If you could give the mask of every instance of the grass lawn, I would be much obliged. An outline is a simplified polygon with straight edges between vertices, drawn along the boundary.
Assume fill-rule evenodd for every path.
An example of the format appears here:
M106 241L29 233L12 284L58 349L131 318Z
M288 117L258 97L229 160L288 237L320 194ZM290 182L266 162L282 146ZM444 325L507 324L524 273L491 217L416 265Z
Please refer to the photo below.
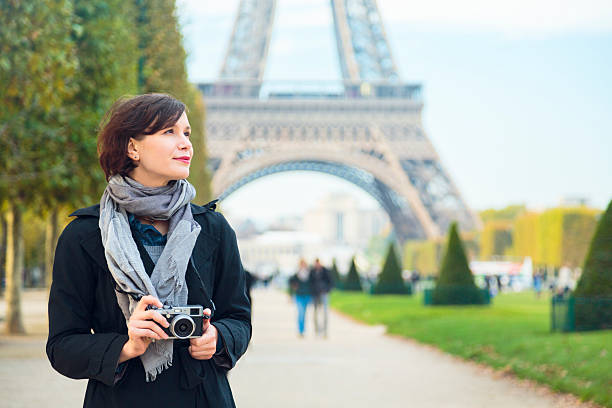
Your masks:
M605 331L564 334L550 332L550 299L546 295L537 300L532 292L503 294L493 299L491 306L461 306L457 307L437 306L423 306L422 295L410 296L374 296L358 293L334 292L331 297L331 307L364 322L374 324L384 324L389 332L430 344L450 353L495 367L510 370L520 377L532 379L548 385L555 390L572 393L586 400L591 400L608 407L612 407L612 331Z

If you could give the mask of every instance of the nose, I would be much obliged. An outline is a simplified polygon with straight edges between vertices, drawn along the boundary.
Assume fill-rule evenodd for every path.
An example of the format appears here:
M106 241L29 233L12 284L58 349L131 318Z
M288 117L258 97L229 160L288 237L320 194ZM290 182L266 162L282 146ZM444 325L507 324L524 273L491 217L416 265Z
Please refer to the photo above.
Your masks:
M180 140L179 147L182 150L190 149L192 146L192 144L190 138L184 135L183 136Z

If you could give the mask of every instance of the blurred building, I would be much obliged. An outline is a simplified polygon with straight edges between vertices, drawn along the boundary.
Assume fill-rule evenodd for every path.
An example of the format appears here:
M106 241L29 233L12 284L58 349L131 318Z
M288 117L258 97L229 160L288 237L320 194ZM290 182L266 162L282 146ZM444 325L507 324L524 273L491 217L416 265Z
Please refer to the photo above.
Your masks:
M327 244L345 245L358 249L366 248L372 236L379 235L384 229L389 228L389 218L382 209L365 209L361 208L357 199L352 195L340 193L329 195L318 203L315 208L306 212L304 219L304 231L319 235Z
M236 220L236 224L234 227L234 229L238 238L246 238L252 236L258 235L258 230L257 226L253 220L249 219L243 220Z
M238 243L242 261L245 268L260 275L269 275L277 271L285 275L293 273L297 267L299 259L303 257L310 262L324 250L325 246L323 240L315 234L299 231L284 231L270 230L258 235L239 239Z
M590 205L589 201L590 201L588 198L580 196L571 196L567 195L569 196L563 196L559 201L559 206L564 207L577 207L588 206Z
M351 258L363 252L368 245L372 237L391 227L386 213L379 209L361 209L357 199L348 194L332 194L322 200L302 218L298 216L280 217L269 225L266 229L256 229L253 222L249 220L237 222L238 243L244 268L263 276L278 272L284 276L295 272L299 259L303 258L311 265L317 257L328 267L335 258L339 271L346 272Z

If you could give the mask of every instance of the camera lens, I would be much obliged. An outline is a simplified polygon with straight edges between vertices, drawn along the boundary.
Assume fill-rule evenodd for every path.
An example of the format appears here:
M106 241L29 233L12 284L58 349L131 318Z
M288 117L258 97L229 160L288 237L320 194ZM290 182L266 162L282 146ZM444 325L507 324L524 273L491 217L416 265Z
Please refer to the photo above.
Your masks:
M191 317L186 315L180 315L176 316L172 321L170 328L171 333L176 337L181 339L189 337L194 332L195 328L195 324Z

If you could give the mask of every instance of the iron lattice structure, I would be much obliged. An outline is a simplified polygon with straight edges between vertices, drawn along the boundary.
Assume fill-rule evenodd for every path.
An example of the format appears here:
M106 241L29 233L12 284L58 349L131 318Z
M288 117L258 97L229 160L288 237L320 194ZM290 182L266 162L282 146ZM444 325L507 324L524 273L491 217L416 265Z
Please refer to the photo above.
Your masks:
M423 106L420 85L402 83L399 79L375 0L331 0L336 38L343 80L336 83L313 82L287 83L262 81L274 18L275 0L241 0L230 42L219 79L215 82L199 84L207 105L206 129L213 194L223 199L240 187L260 177L279 172L302 170L322 172L342 178L360 187L376 199L388 214L395 230L397 238L401 240L435 237L445 232L451 222L457 220L463 230L475 229L479 221L465 204L424 131L421 119Z

